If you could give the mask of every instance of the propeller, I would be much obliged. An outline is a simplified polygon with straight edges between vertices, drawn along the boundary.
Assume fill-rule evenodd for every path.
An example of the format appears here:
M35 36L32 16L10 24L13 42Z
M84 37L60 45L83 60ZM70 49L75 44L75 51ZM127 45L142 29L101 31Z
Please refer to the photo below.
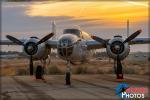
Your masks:
M33 75L33 62L32 55L30 55L30 75Z
M119 74L123 74L122 71L122 65L121 61L119 57L119 54L117 54L117 58L113 60L115 61L113 62L118 62L116 64L117 66L115 68L116 71L115 72L117 75L117 78L121 78L118 76ZM114 65L115 67L115 64ZM122 77L123 79L123 76Z
M34 45L32 46L37 46L42 43L46 41L51 38L54 34L55 33L51 33L47 35L41 39ZM7 38L13 42L19 45L21 45L25 46L23 42L16 38L12 36L8 35L6 35ZM30 53L30 61L29 65L30 69L30 75L33 75L33 55L35 54ZM28 49L32 51L33 48L29 47L31 48Z
M93 35L93 36L90 37L98 42L102 43L102 44L106 45L107 42L105 42L107 41L99 37Z
M114 73L117 74L116 63L116 59L114 59Z
M46 41L51 38L54 34L55 33L51 33L49 34L44 37L39 41L37 42L37 46L38 45Z
M129 42L139 35L142 31L143 30L138 30L132 34L127 38L125 40L123 43ZM107 44L107 41L99 37L92 35L91 38L98 42L99 42L105 45Z
M130 35L123 43L129 42L136 37L143 31L141 30L137 30L137 31Z
M8 35L6 35L7 38L13 42L19 45L23 45L23 42L16 38L12 36Z

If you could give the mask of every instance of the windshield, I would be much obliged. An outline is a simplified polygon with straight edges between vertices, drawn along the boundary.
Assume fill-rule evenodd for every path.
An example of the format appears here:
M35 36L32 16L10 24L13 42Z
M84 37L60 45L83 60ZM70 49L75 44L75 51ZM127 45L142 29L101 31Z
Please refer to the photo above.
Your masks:
M65 29L63 33L64 34L68 34L66 33L73 34L74 34L78 36L79 38L80 36L80 30L76 29Z

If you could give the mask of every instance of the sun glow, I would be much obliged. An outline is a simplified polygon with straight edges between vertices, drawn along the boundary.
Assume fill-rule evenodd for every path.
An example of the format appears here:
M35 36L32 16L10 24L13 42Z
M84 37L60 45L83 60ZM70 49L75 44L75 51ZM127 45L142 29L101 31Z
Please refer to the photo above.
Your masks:
M112 1L114 2L92 2L86 1L88 2L78 1L78 2L72 1L68 2L53 2L39 3L35 3L29 7L30 8L26 10L26 14L33 17L38 16L44 17L55 16L65 16L70 17L74 19L86 19L93 20L98 19L105 20L105 24L110 25L116 25L121 26L120 22L125 21L128 19L132 20L132 22L139 22L148 21L148 2L133 2L125 1L127 2L122 1L118 2Z

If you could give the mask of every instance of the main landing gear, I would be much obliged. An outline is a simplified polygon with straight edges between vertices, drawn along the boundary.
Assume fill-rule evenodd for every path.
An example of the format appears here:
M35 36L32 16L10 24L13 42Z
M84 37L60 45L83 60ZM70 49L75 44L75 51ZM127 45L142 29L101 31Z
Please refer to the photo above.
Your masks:
M120 61L119 56L117 56L117 58L115 62L116 62L118 63L114 63L114 70L115 68L116 78L119 79L123 79L123 75L122 68L121 59Z
M46 66L46 61L44 60L42 61L41 61L43 65L44 66L39 65L36 67L35 76L36 79L46 80L44 78L44 69Z
M35 75L36 79L42 79L43 81L44 77L43 79L44 72L44 68L40 65L38 65L36 69Z

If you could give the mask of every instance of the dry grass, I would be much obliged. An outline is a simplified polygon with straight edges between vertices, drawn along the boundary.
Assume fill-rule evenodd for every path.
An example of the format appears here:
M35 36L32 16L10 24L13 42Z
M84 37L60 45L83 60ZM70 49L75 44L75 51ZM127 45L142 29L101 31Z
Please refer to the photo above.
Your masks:
M57 66L53 65L53 66L48 67L47 74L53 74L51 75L59 74L63 74L63 73Z
M78 65L72 65L73 70L73 74L110 74L114 73L113 65L113 61L110 62L106 61L100 61L96 60L84 64ZM5 76L8 75L27 75L29 74L29 70L28 63L29 63L27 59L15 59L11 60L7 59L9 60L1 60L2 63L1 68L1 75ZM149 72L149 66L150 62L147 61L143 62L134 62L124 61L123 64L124 73L129 74L134 74L147 75ZM66 62L61 60L56 60L56 59L51 61L50 65L47 65L46 69L45 70L46 74L64 74L66 71ZM34 66L36 66L41 63L39 62L34 62Z

